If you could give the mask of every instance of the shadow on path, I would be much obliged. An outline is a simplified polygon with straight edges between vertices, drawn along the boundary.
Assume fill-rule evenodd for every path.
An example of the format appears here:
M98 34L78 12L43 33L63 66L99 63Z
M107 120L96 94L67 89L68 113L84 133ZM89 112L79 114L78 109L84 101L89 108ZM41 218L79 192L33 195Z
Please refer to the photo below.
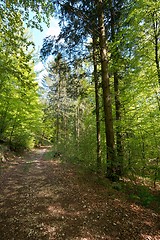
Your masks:
M160 240L160 220L158 214L152 211L127 202L123 197L119 196L119 192L100 186L95 182L89 180L89 176L82 177L71 164L66 163L62 163L57 159L49 159L45 160L44 154L51 149L43 148L37 149L21 158L18 158L13 161L7 171L1 174L0 191L0 240L23 240L27 239L34 240L77 240L96 240L98 239L113 240L119 239L124 240Z

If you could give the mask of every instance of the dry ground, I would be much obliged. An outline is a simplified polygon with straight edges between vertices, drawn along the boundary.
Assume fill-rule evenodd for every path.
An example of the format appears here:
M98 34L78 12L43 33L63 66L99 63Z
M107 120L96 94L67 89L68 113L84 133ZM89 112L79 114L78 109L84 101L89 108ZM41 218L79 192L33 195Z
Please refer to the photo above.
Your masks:
M100 239L111 240L160 240L160 216L155 211L141 207L128 201L117 191L98 184L91 176L84 175L80 174L72 164L60 162L58 159L47 159L43 156L47 148L41 148L23 157L17 157L5 163L0 173L0 240L80 240L96 240Z

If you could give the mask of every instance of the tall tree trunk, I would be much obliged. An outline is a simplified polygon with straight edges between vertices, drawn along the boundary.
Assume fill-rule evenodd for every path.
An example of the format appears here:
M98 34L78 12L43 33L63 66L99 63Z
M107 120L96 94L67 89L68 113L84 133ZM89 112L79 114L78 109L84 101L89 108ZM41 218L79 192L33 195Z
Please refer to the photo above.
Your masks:
M58 82L57 91L58 97L57 110L56 115L57 113L56 120L56 140L58 144L60 140L60 106L61 90L61 76L60 69L58 69Z
M9 144L11 147L12 141L12 137L16 126L18 115L16 111L16 117L15 115L14 122L13 123L11 132L9 138Z
M111 101L110 86L110 82L108 68L108 50L106 42L106 35L104 21L104 4L103 0L98 0L98 7L99 29L100 50L101 63L102 79L103 99L104 108L105 120L106 143L107 153L107 171L106 175L109 179L114 180L118 178L117 173L116 158L115 149L114 132L113 128L112 107Z
M116 128L116 137L117 153L117 159L118 169L117 169L119 173L117 174L120 176L122 176L123 172L123 150L122 137L120 124L121 118L121 106L119 96L119 79L118 74L116 71L114 74L114 84L115 98L115 102L116 118L116 123L117 121Z
M155 56L155 60L157 72L159 87L160 85L160 70L159 55L159 43L158 45L159 39L159 33L160 35L159 31L158 20L157 14L156 17L154 13L153 15L153 19L152 17L153 22L154 38L154 44ZM160 111L160 103L159 92L156 91L156 96L158 104L158 107Z
M155 61L157 70L158 82L160 86L160 71L159 56L159 45L158 47L159 35L158 21L159 20L155 19L154 18L158 16L153 16L153 22L154 35L154 39L155 53Z
M94 72L94 76L95 90L95 94L96 110L96 130L97 146L97 171L99 172L101 169L101 142L100 137L101 139L100 132L100 122L99 105L99 83L98 79L97 64L97 54L96 50L97 42L97 37L93 35L93 56Z
M122 175L123 169L123 152L122 137L120 125L121 117L121 105L119 95L119 78L118 69L117 65L118 47L116 47L111 56L113 60L114 68L114 83L115 101L116 119L117 124L116 125L116 137L117 155L117 159L119 171L119 175ZM114 44L115 42L115 16L114 1L110 0L108 1L110 10L111 18L111 39Z

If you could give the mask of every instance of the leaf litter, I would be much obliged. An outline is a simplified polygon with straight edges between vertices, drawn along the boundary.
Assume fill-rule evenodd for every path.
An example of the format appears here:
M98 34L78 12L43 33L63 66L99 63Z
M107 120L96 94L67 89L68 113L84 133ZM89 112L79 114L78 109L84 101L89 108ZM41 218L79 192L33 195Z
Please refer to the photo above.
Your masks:
M0 175L0 239L3 240L61 240L96 240L100 239L111 240L160 240L160 217L158 212L145 208L127 200L121 192L115 190L97 183L93 177L86 174L82 174L78 171L76 166L70 163L62 162L58 159L54 158L45 160L44 153L49 150L45 147L35 150L21 157L8 162Z

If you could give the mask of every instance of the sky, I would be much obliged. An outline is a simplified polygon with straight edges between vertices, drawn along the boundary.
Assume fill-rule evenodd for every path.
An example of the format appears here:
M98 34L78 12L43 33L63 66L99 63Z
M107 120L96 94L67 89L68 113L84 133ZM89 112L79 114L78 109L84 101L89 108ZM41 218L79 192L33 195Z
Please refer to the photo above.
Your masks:
M30 29L31 37L31 38L35 44L35 52L39 52L41 48L43 43L43 39L48 36L50 35L54 36L58 36L60 32L60 29L58 24L58 20L56 18L52 18L50 22L50 25L49 29L45 23L44 23L41 25L43 29L43 31L42 32L36 29ZM48 74L47 73L42 63L39 61L35 66L35 71L41 73L37 74L37 79L40 85L41 85L41 81L44 75Z
M47 36L51 35L55 36L59 36L58 35L60 31L59 25L58 24L58 20L56 18L52 18L50 22L50 27L48 28L45 23L41 24L42 28L43 28L43 32L40 31L36 29L31 29L30 31L32 35L33 39L34 42L37 50L42 47L43 39Z

